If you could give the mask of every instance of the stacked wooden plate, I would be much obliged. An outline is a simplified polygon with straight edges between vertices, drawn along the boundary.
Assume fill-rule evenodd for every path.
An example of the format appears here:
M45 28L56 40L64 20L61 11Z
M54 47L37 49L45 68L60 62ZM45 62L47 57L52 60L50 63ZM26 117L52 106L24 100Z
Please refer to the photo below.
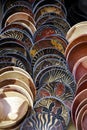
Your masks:
M86 130L87 112L86 113L87 100L86 95L87 97L87 33L86 29L87 25L87 21L83 21L85 22L81 22L73 26L72 27L67 33L66 38L67 39L69 43L66 49L65 54L67 62L69 66L69 68L73 75L77 85L76 87L75 98L72 105L72 119L76 127L76 130Z

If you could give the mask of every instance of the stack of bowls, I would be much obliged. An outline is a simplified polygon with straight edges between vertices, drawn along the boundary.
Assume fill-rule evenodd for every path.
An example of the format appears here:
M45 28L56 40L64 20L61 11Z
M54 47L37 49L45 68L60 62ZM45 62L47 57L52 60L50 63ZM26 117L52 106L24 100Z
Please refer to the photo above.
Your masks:
M65 54L66 58L69 68L69 69L74 77L74 81L75 79L77 86L76 84L76 89L75 96L72 106L72 119L76 127L76 130L86 130L87 114L87 106L86 108L87 104L87 21L82 22L78 23L73 26L72 27L67 33L66 38L67 39L69 43L66 49Z
M8 38L6 37L14 38L24 43L22 43L28 50L29 51L30 49L33 44L33 35L36 30L34 18L32 7L30 3L26 0L27 1L18 0L20 1L15 0L11 1L10 0L6 0L3 5L2 9L3 16L2 20L1 27L2 28L0 37L3 38Z
M19 129L22 123L26 117L30 116L32 110L36 95L36 89L32 76L31 58L29 52L33 44L33 35L36 30L34 18L32 10L32 7L30 2L26 0L26 1L21 0L17 1L18 0L9 1L11 0L7 0L3 2L3 6L2 9L3 16L1 24L0 41L0 98L0 115L1 113L0 122L0 130L6 129L13 130Z
M29 0L23 1L25 0L6 0L3 4L3 16L1 26L2 28L0 36L0 54L1 82L2 86L1 90L6 90L15 92L16 91L22 94L27 100L28 105L27 106L31 105L31 109L28 108L30 114L26 114L27 116L29 115L21 126L21 130L32 129L57 130L55 129L67 130L68 125L70 121L70 117L71 107L72 101L73 101L76 88L76 84L71 72L70 72L64 55L68 42L66 39L66 35L69 29L70 29L70 25L67 21L67 13L66 9L64 5L64 0L57 0L51 1L41 0L43 1L35 0L31 1ZM18 120L15 126L19 125ZM30 105L30 98L32 103ZM25 117L23 115L23 121ZM34 102L34 107L32 106ZM4 61L3 63L2 58ZM7 87L8 84L8 89ZM15 96L16 98L16 93Z
M34 109L32 112L30 117L26 119L22 125L21 130L32 129L38 129L42 130L42 129L46 130L48 129L52 130L59 129L66 130L68 126L70 120L70 116L71 106L73 100L76 87L76 84L74 79L71 73L68 68L64 54L68 43L65 37L67 32L70 28L70 26L66 19L67 15L66 9L64 5L64 1L62 0L61 1L57 0L52 1L52 0L48 1L44 0L40 1L39 0L35 0L32 5L33 9L34 18L36 25L36 30L33 36L33 43L34 43L30 50L31 62L31 64L33 72L33 78L37 91L34 107Z
M36 91L36 89L33 81L30 75L24 70L18 67L12 66L7 66L9 67L5 67L1 69L0 70L0 114L1 112L0 121L0 129L15 129L13 130L19 129L20 126L24 119L28 116L29 116L33 108L33 104L35 99Z

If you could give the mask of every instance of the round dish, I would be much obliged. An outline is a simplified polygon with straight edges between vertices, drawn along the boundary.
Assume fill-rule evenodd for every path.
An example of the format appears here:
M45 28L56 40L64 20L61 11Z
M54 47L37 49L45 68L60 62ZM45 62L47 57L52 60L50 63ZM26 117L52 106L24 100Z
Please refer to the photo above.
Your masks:
M77 108L81 101L82 102L86 97L87 99L87 89L84 90L77 95L74 99L73 103L72 104L72 109L71 114L73 122L75 123L75 113Z
M87 42L81 42L76 45L72 47L68 54L66 58L66 60L69 66L70 71L72 72L74 66L77 61L81 58L87 55Z
M85 22L80 22L71 27L69 31L67 32L66 39L69 41L67 42L71 42L75 39L83 34L87 34L87 30L86 32L87 28L87 21L83 21Z
M4 79L5 80L6 79L10 79L15 78L15 76L16 74L16 78L23 81L24 82L30 87L32 94L33 92L33 96L35 99L36 93L36 88L32 79L30 75L29 76L23 73L23 72L18 71L14 70L16 71L9 71L2 73L0 77L0 81L2 81Z
M53 97L49 96L51 97L45 97L36 102L36 104L34 106L34 111L37 112L42 113L40 112L44 113L42 112L47 113L49 112L54 114L55 116L56 117L62 121L64 121L66 125L67 126L70 120L70 116L69 111L68 109L60 99Z
M70 41L66 48L65 53L66 58L71 48L75 45L81 42L83 42L87 41L87 34L84 34L76 38L71 42Z
M87 56L85 56L81 58L75 63L73 68L72 73L77 83L78 83L78 82L81 77L87 73L87 66L86 68L87 64Z
M48 5L44 5L37 10L34 15L34 18L36 22L40 16L48 12L55 12L56 14L60 14L59 15L64 17L65 18L66 17L63 11L64 10L60 10L62 9L60 8L56 5L46 4Z
M37 42L31 47L30 52L31 57L34 57L38 51L39 51L46 48L47 46L47 48L51 47L56 49L63 54L64 54L65 49L63 45L62 46L61 42L56 41L50 38L51 39L44 39Z

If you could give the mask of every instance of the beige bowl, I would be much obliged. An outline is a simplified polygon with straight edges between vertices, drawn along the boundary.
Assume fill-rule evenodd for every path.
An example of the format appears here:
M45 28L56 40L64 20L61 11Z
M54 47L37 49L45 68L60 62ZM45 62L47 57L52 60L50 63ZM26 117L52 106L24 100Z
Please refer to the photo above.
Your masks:
M25 96L17 92L12 91L8 91L4 92L4 90L0 89L0 129L9 129L9 128L14 126L18 124L17 123L21 122L26 115L27 112L29 108L29 105Z
M27 20L31 21L35 26L35 21L34 20L30 14L23 12L18 12L16 13L15 13L9 16L6 21L5 23L5 27L9 24L10 24L16 21L17 20Z
M85 22L80 22L71 27L67 33L66 38L68 41L69 42L71 42L75 39L83 34L87 34L87 21L83 21Z
M26 97L28 102L30 103L28 104L32 107L30 108L33 108L33 100L32 100L30 95L29 94L25 89L20 86L16 85L5 85L7 86L3 86L1 89L1 91L5 92L6 90L6 92L9 91L19 92L20 93Z
M28 85L28 87L30 87L32 94L33 92L33 97L35 100L36 94L36 88L32 78L31 77L27 72L22 69L18 67L8 66L10 67L6 67L2 69L0 69L0 75L1 73L0 78L0 82L5 79L12 79L16 78L22 81ZM7 77L4 77L4 73L5 75Z
M20 86L26 90L29 94L31 97L34 103L34 100L33 95L28 85L21 80L20 80L16 78L12 79L6 79L1 81L0 84L0 88L1 88L7 85L16 85Z

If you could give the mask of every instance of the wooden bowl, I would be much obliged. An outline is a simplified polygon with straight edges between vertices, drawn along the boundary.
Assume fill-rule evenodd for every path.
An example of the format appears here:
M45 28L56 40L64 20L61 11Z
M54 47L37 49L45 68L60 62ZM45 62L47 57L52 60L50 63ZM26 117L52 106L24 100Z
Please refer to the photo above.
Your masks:
M68 53L73 46L81 42L87 41L87 34L82 34L82 35L74 39L73 41L69 42L69 43L66 48L65 53L66 58L68 54Z
M35 21L37 21L40 16L43 15L48 12L55 12L56 14L60 14L59 15L64 17L65 18L66 17L65 14L61 8L60 8L56 5L55 5L48 4L44 5L39 8L38 9L35 13L34 16Z
M86 89L87 89L87 79L83 81L78 85L77 86L75 95L77 95L82 91Z
M69 66L70 71L72 72L74 66L77 61L81 58L87 55L87 42L81 42L76 45L72 47L68 54L66 58L66 60Z
M71 42L75 39L83 34L87 34L87 21L83 21L85 22L80 22L71 27L67 33L66 38L68 41L69 42Z
M78 87L80 83L87 79L87 74L84 74L79 80L77 84Z
M4 88L3 91L1 88L0 91L0 116L1 114L0 119L0 129L8 129L18 124L25 119L23 118L26 117L26 114L31 107L29 107L29 105L27 101L27 98L23 95L18 92L10 91L6 90L6 92Z
M33 108L33 99L32 101L30 94L26 91L28 90L26 90L22 87L18 85L15 85L11 84L13 85L10 84L8 85L6 85L1 88L1 90L5 92L8 91L12 91L17 92L25 96L27 99L28 104L32 107L30 108Z
M24 82L23 81L16 78L13 79L6 79L1 81L0 84L0 88L1 88L8 85L16 85L20 86L26 90L28 92L34 102L34 98L32 93L28 85Z
M85 110L82 116L81 123L82 130L86 130L87 128L87 110Z
M85 57L80 58L74 65L72 72L73 75L75 80L76 80L77 84L79 80L83 75L85 75L87 72L87 56L83 56Z
M87 104L83 106L80 110L77 117L76 122L76 130L84 130L86 129L82 129L81 125L81 121L83 117L84 119L83 115L85 110L86 112L87 109ZM82 122L82 124L83 124L83 123ZM86 124L85 123L85 125L86 125Z
M14 70L16 71L9 71L5 72L0 75L0 83L4 78L4 80L7 79L12 79L13 77L13 80L16 76L17 79L21 80L28 85L29 88L30 86L30 89L33 94L33 98L35 99L36 95L36 88L32 79L30 76L28 76L22 72L18 71Z
M87 98L80 102L80 104L78 106L75 113L75 121L76 121L77 116L80 110L83 106L87 104ZM75 122L76 123L76 122Z
M77 108L81 101L82 102L86 97L87 99L87 89L86 89L82 91L74 98L73 104L72 102L71 114L72 120L75 125L75 113Z
M27 20L31 21L31 24L32 22L35 26L35 22L33 18L28 14L24 12L18 12L16 13L15 13L8 17L8 18L5 23L5 27L9 24L10 24L16 21L17 20Z

